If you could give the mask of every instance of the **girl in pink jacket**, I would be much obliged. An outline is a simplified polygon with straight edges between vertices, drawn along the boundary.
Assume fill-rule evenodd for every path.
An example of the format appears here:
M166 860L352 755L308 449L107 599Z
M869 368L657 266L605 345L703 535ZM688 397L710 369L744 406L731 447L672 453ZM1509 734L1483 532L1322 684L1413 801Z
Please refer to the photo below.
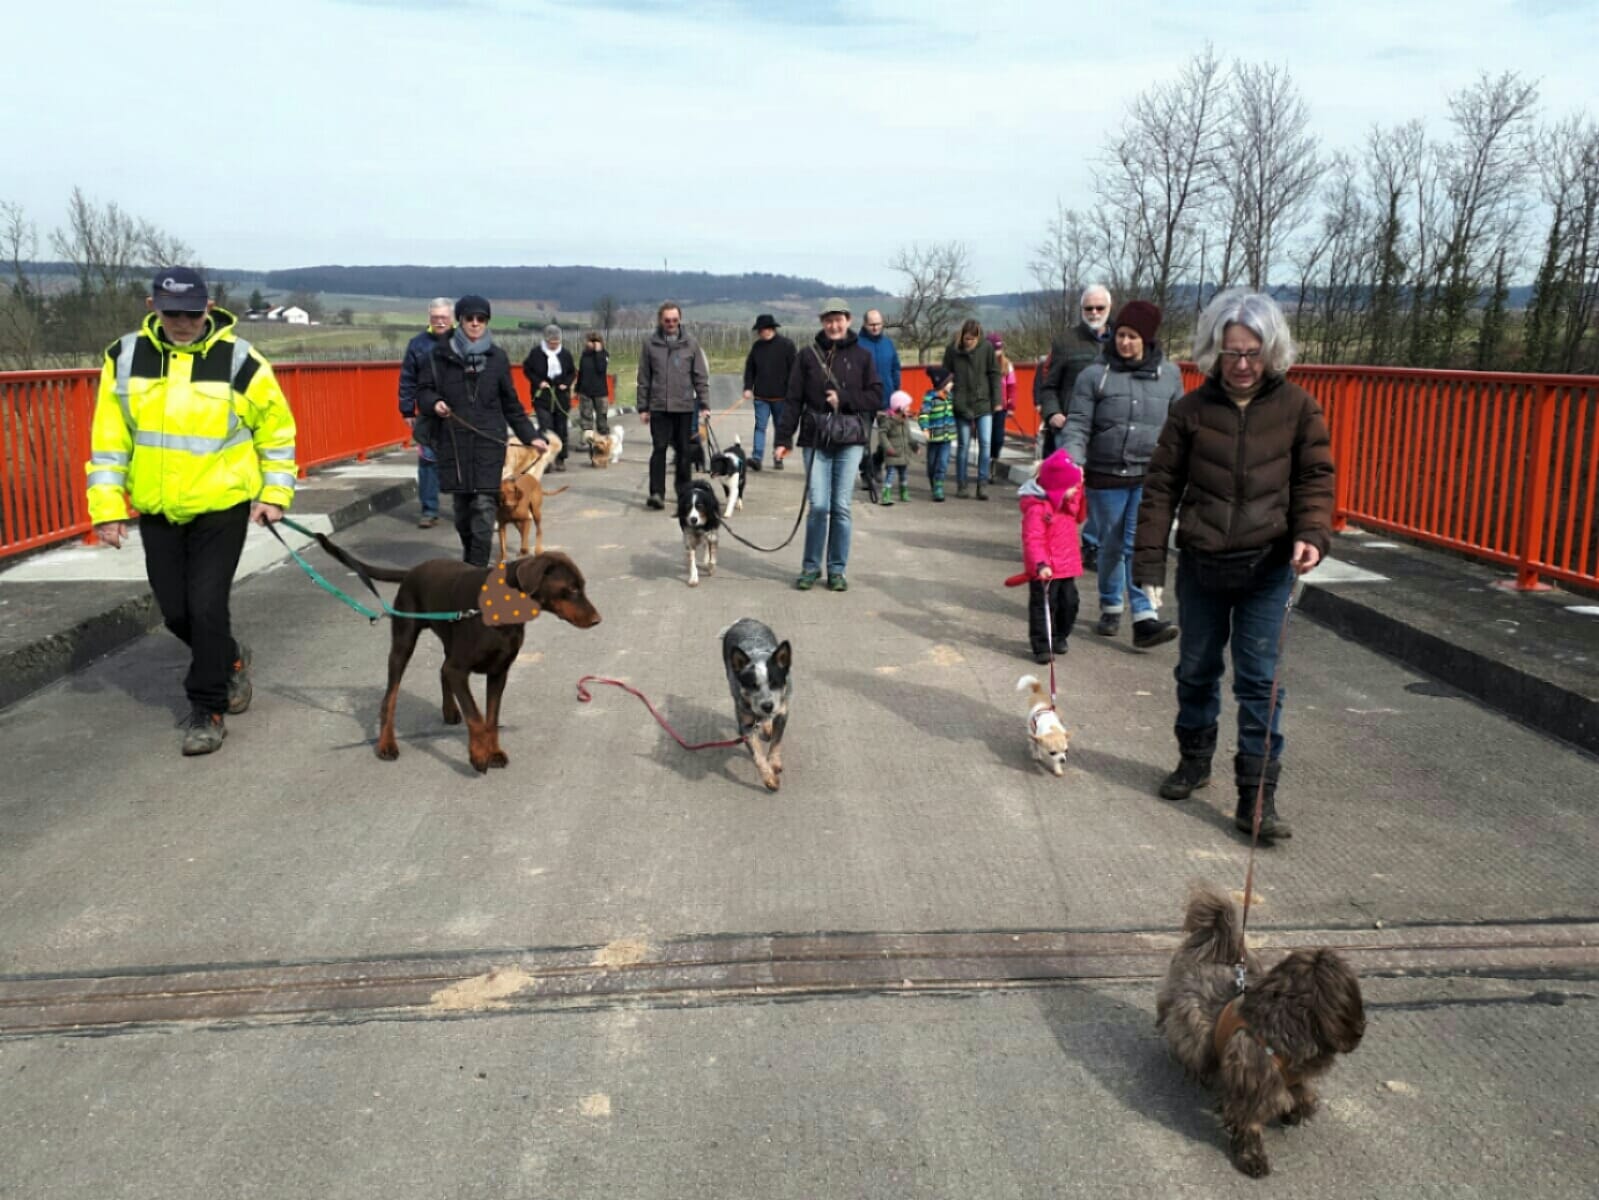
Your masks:
M1035 662L1048 663L1051 653L1064 656L1080 604L1075 578L1083 573L1080 552L1079 524L1086 510L1082 471L1062 449L1049 456L1040 465L1036 475L1019 489L1024 572L1029 582L1029 640ZM1047 601L1053 637L1052 647L1044 618Z

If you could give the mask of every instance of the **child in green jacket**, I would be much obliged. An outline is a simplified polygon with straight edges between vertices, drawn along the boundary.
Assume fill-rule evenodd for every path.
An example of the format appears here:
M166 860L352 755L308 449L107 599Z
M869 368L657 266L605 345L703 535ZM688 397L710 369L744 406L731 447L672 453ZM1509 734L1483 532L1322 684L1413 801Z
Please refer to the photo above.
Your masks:
M934 502L944 502L944 480L948 468L952 443L957 439L957 429L951 394L954 378L950 370L939 365L927 368L932 388L925 394L919 418L920 427L926 433L928 458L927 469Z

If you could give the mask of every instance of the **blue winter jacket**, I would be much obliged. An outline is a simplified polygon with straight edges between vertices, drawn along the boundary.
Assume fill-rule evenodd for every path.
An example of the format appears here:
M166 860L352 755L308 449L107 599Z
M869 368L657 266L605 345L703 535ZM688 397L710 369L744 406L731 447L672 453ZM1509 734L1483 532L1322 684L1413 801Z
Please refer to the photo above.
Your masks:
M400 372L399 391L399 409L401 416L409 420L424 415L417 411L416 394L419 371L427 365L435 347L447 340L448 335L435 335L429 330L425 330L412 338L407 345ZM428 462L436 461L431 448L418 444L419 457Z
M858 333L858 343L872 354L878 375L883 384L881 411L887 411L892 393L901 389L901 362L893 341L885 334L873 335L863 330Z

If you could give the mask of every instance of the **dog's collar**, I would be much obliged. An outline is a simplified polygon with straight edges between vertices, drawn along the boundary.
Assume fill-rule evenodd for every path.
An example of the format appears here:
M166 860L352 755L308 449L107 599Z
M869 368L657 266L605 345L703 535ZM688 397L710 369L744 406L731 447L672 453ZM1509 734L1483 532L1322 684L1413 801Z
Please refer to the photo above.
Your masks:
M1244 997L1240 994L1226 1005L1218 1016L1214 1030L1214 1045L1218 1060L1224 1056L1226 1046L1236 1032L1243 1030L1267 1051L1285 1084L1291 1087L1299 1083L1299 1075L1288 1067L1286 1057L1272 1048L1265 1040L1252 1029L1241 1013L1241 1004Z
M485 578L480 590L479 605L483 622L491 627L527 623L536 618L541 610L535 600L524 592L510 586L506 580L506 565L501 563L497 574L492 571Z

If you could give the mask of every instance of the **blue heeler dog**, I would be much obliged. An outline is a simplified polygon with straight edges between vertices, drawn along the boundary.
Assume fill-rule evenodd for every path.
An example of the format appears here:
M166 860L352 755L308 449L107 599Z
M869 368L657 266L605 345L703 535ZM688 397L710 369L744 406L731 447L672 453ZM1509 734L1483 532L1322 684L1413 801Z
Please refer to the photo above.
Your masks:
M789 641L779 642L769 627L757 620L744 617L723 633L723 658L740 734L745 738L766 789L778 791L782 768L781 747L792 690L791 671L792 651Z

